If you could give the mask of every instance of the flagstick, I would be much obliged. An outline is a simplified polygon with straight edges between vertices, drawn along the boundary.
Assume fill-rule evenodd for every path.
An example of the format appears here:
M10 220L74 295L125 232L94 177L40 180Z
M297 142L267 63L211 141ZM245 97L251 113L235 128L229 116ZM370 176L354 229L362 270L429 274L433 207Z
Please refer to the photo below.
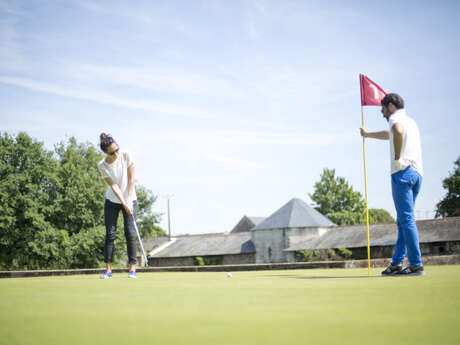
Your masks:
M365 142L365 138L363 135L363 147L364 169L365 191L366 216L366 220L367 238L367 244L368 266L368 275L370 275L370 246L369 225L369 221L368 202L367 181L367 176L366 159ZM361 106L362 124L362 128L364 128L364 121L363 106Z

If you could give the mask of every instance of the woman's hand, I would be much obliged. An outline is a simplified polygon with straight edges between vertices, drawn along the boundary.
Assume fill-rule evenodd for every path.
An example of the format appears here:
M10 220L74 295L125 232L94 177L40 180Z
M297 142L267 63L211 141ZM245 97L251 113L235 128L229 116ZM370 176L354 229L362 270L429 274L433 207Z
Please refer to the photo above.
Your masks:
M125 210L128 215L132 215L134 214L134 210L133 203L131 202L127 203L124 203L123 206Z

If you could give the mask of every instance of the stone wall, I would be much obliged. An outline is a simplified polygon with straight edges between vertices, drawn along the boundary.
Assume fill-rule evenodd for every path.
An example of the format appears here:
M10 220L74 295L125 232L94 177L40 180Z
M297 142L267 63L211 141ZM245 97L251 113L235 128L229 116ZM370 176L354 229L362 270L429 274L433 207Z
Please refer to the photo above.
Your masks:
M255 256L256 264L265 263L274 263L285 262L287 261L286 254L283 250L287 247L288 238L286 229L271 229L269 230L256 230L251 232L251 238L255 247L256 252Z
M420 243L420 247L422 256L438 256L447 255L460 254L460 241L450 241L448 242L442 242ZM394 245L389 246L379 246L371 247L371 258L391 258L394 252ZM362 259L367 258L367 246L362 248L349 248L353 253L353 259Z
M421 248L422 255L445 255L460 254L460 241L450 241L448 242L440 242L424 243L420 244Z
M243 254L227 255L223 255L223 260L222 264L224 265L228 265L249 264L254 264L256 259L255 258L255 253L251 253L249 254Z
M169 258L149 258L149 266L158 267L182 266L193 266L194 264L194 257L173 257Z
M287 242L288 247L311 238L317 237L322 235L327 231L330 229L326 228L289 228L287 233L288 239L288 244Z
M290 252L285 252L286 258L286 262L291 263L297 262L296 258L295 253L294 251L288 251Z
M307 239L316 237L321 235L330 229L324 228L290 228L286 229L276 229L258 230L252 231L251 237L256 250L256 264L268 263L291 262L295 262L295 254L292 252L284 252L285 249L296 243L303 241Z
M196 266L153 267L142 268L138 267L137 272L149 272L153 273L158 272L225 272L269 270L297 269L332 268L367 268L368 264L368 260L349 260L347 261L333 261L319 262L297 263L248 264L242 265ZM99 269L85 269L63 270L18 271L0 271L0 278L36 277L45 276L59 276L70 275L93 274L100 274L105 270L101 268ZM456 265L460 264L460 255L445 255L443 256L426 256L422 258L424 265ZM371 267L375 268L389 266L391 259L371 259ZM129 269L125 268L122 269L114 268L113 273L127 273Z
M453 241L449 242L443 242L421 243L420 245L422 257L450 255L460 255L460 241ZM391 258L394 252L394 245L388 246L372 246L370 249L372 259L387 258ZM330 249L320 249L314 250L315 256L311 261L322 261L327 260L338 261L346 259L338 255L334 255ZM357 248L346 248L352 252L351 259L356 260L362 260L367 259L367 247L359 247ZM288 252L289 262L299 262L295 256L295 252ZM333 250L337 252L337 249Z
M189 257L182 257L160 258L149 258L149 266L154 267L163 267L186 266L194 266L195 264L194 256ZM255 253L251 253L248 254L222 255L222 265L228 265L251 264L255 264Z

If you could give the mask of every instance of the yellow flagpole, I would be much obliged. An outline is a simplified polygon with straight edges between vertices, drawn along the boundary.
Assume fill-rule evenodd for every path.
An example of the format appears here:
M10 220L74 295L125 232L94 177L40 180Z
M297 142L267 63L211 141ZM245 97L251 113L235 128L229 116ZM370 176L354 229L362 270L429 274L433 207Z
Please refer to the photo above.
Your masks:
M368 202L367 181L367 176L366 159L365 142L365 138L363 135L363 149L364 171L365 193L366 214L366 218L367 240L367 244L368 266L368 275L370 275L370 244L369 225L369 221ZM362 127L362 128L366 128L364 126L364 119L363 106L361 105Z

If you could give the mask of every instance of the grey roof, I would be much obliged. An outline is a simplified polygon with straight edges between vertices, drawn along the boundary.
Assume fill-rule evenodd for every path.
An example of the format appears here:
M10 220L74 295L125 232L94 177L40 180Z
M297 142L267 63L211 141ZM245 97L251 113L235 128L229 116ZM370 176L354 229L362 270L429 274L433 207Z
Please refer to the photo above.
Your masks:
M265 219L265 217L249 217L245 215L232 230L231 233L246 232L250 231L253 228Z
M313 238L293 244L284 251L292 251L308 249L347 248L367 247L367 242L366 225L355 226L339 227L329 230L320 237ZM419 239L420 243L425 243L451 241L460 241L460 218L445 218L443 219L423 220L417 221L417 226L419 233ZM396 243L397 235L397 226L393 223L387 224L377 224L369 226L370 238L370 246L392 246Z
M251 240L251 233L247 232L246 233L220 234L192 236L177 237L169 246L150 257L156 258L177 257L199 256L218 255L241 254L255 253L255 248Z
M252 229L256 230L286 228L309 227L330 227L335 225L334 223L317 211L308 205L303 200L296 198L292 199L278 210L255 227Z
M266 219L266 217L257 217L249 216L251 217L247 217L256 225L257 225L262 222L262 221Z
M143 245L146 251L150 252L151 251L156 248L157 248L167 242L168 242L168 237L166 236L162 236L151 239L143 239Z

